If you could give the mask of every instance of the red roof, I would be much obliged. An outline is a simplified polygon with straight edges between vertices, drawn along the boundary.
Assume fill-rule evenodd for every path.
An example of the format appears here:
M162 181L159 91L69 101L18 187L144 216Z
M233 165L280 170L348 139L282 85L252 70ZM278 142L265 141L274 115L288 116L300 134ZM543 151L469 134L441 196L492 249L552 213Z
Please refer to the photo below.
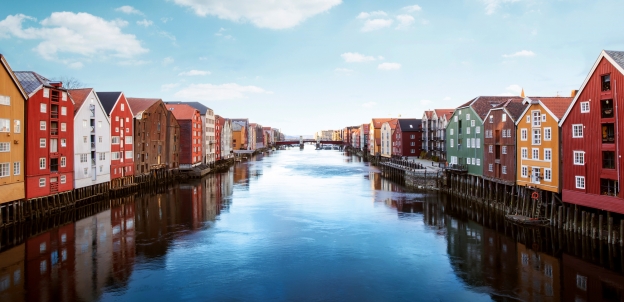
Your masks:
M195 114L199 114L199 110L198 110L193 107L189 105L183 104L167 104L166 106L168 110L169 110L173 113L174 117L178 120L192 120L195 116Z
M135 115L142 111L146 110L154 104L160 101L162 101L161 99L153 98L127 98L127 101L132 111Z
M431 110L427 110L424 112L427 119L431 119L432 117L433 111Z
M394 128L395 130L398 124L398 119L393 119L389 121L388 121L390 128L394 130Z
M373 118L372 121L373 124L375 129L377 129L381 128L382 124L391 120L393 119L391 118Z
M561 119L564 115L572 102L573 98L571 97L528 97L532 100L537 100L541 101L544 106L548 108L557 118L557 119Z
M85 101L88 96L93 89L94 88L86 88L82 89L72 89L67 91L74 102L74 115L75 115Z
M447 120L451 117L455 110L456 109L434 109L435 112L438 118L445 116Z

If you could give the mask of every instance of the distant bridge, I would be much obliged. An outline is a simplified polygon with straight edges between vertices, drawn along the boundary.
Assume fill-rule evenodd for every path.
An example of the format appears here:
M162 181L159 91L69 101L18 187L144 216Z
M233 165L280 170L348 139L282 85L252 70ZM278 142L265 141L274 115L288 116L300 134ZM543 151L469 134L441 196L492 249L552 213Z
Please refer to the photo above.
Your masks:
M298 145L300 144L300 140L292 140L288 141L283 141L275 142L276 147L277 146L292 145ZM342 141L324 141L322 140L317 143L324 144L342 145L345 143ZM316 140L312 139L302 139L303 143L312 143L316 144L317 142Z

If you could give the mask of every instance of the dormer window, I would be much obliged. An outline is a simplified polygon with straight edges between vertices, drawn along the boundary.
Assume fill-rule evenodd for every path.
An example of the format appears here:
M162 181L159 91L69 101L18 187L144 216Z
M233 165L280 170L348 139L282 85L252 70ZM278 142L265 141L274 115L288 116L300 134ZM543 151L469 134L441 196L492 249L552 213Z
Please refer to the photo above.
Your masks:
M610 74L606 74L608 75L602 75L601 78L601 90L604 91L609 91L611 90L610 79Z

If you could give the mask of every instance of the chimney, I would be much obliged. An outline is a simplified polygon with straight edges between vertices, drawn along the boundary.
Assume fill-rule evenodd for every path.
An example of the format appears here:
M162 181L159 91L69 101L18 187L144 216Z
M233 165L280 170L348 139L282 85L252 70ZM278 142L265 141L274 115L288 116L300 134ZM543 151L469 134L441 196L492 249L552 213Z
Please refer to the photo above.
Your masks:
M53 87L60 88L62 87L62 82L50 82L49 84Z
M578 90L572 90L571 93L570 97L571 96L573 99L575 97L578 92Z

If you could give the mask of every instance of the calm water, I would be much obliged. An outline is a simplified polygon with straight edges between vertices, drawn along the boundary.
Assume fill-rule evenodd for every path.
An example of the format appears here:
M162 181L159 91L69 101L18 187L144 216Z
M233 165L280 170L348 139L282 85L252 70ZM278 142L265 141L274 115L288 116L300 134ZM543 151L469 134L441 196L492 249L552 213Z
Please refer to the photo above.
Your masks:
M449 197L434 194L406 193L401 186L379 177L376 168L337 151L317 151L306 149L280 151L236 166L230 172L162 190L158 193L138 195L122 205L53 229L27 232L23 242L4 247L0 257L0 300L107 301L111 300L176 301L180 300L227 301L481 301L489 300L586 301L603 297L621 299L623 285L621 252L611 249L587 255L575 245L568 249L545 243L551 234L515 228L499 220L449 207ZM580 249L593 249L580 244ZM597 258L593 262L581 258Z

